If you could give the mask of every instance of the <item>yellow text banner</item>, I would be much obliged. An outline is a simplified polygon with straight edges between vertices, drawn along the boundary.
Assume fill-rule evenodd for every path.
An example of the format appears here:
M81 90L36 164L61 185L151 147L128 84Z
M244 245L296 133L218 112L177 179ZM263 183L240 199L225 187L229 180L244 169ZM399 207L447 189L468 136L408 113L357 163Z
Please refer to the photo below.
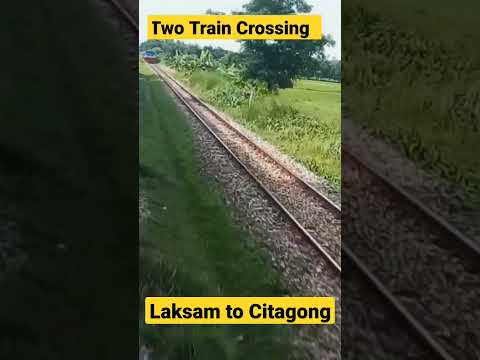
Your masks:
M145 297L145 324L152 324L335 324L335 297L330 297Z
M322 36L322 19L320 15L190 15L149 15L148 20L148 40L160 40L213 39L256 40L319 40Z

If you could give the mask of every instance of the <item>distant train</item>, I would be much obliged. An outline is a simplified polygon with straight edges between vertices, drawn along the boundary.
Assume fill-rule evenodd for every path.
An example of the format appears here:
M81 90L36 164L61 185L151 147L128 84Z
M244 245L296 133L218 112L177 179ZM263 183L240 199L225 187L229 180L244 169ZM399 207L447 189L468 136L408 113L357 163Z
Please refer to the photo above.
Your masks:
M148 50L144 52L143 55L144 60L148 63L154 64L159 62L159 59L155 52L150 50Z

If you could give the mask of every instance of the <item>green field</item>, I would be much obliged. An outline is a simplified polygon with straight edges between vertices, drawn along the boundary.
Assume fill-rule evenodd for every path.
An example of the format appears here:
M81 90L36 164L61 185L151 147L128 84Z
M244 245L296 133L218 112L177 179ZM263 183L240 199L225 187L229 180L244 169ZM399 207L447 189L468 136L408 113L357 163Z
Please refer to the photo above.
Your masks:
M474 201L479 201L480 175L480 162L477 151L480 128L480 114L478 86L480 82L478 67L480 56L477 45L478 34L474 25L476 18L474 9L479 7L478 2L467 1L471 6L458 6L458 12L452 12L444 4L430 3L417 3L411 0L386 8L377 0L369 0L360 4L349 4L343 9L349 20L345 23L344 42L351 45L345 47L343 76L345 104L344 109L353 120L367 127L376 135L399 145L406 155L424 168L432 171L468 192ZM446 23L451 24L456 29L439 38L439 29Z
M176 77L184 82L203 99L230 115L245 126L273 144L284 152L303 164L314 173L328 180L339 189L341 169L340 158L341 134L341 84L335 83L306 80L298 80L293 88L279 90L277 94L262 95L255 98L250 105L248 102L235 107L222 105L216 99L214 95L216 91L227 83L227 79L219 73L208 71L196 71L188 77L177 73Z
M264 254L253 248L248 236L234 227L220 195L200 177L194 151L191 131L184 116L177 108L173 100L145 65L140 64L140 157L139 184L144 216L140 218L140 325L141 338L155 350L153 359L246 359L259 358L288 359L290 352L290 328L269 326L146 326L143 322L143 296L280 296L286 294L280 288L277 276L273 271Z

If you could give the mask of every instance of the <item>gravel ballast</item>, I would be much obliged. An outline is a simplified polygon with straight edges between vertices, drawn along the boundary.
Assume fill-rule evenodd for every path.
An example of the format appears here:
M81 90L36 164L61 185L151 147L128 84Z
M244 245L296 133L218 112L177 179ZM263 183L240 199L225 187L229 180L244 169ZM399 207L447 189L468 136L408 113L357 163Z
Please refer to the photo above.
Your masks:
M244 170L238 165L218 142L172 93L180 108L184 110L191 125L202 174L206 180L222 192L226 203L232 211L232 216L237 226L248 232L255 241L254 245L265 250L274 267L280 274L282 283L290 292L292 296L336 296L336 324L332 326L298 326L297 353L293 355L296 359L341 359L341 342L340 335L341 323L340 276L317 253L301 234Z
M436 169L427 170L404 155L399 146L383 140L370 134L368 130L356 124L345 117L342 121L342 144L364 161L377 172L389 179L421 201L437 214L446 219L463 233L480 244L480 203L470 195L457 186L442 178Z
M457 252L458 240L449 235L403 199L397 196L376 177L360 165L344 157L342 178L343 202L343 229L344 239L355 252L417 318L455 358L476 359L480 358L480 328L478 324L480 313L478 306L480 275L476 266L471 261L469 254ZM385 176L394 178L396 183L413 192L423 200L438 199L442 206L435 207L440 212L450 207L438 197L432 195L445 184L431 175L422 178L424 171L420 170L378 140L374 141L363 131L346 122L344 126L344 138L349 150L366 162ZM435 202L429 202L432 208Z
M340 284L339 279L332 278L332 269L327 266L274 204L206 129L172 93L178 104L186 113L192 127L202 173L207 181L214 184L223 194L237 225L248 232L255 240L255 245L266 249L275 268L279 271L283 283L294 296L329 296L333 295L337 297L337 324L332 328L322 326L314 327L304 326L298 327L298 353L293 356L299 359L340 359L340 335ZM418 344L402 323L391 323L391 308L372 290L371 286L360 278L348 283L352 287L345 288L349 294L358 294L348 299L345 307L348 312L350 325L345 336L353 345L345 348L346 358L355 358L356 354L368 353L372 359L403 359L406 351L411 359L422 359L429 355L424 346ZM245 160L265 162L262 158L254 158L247 148ZM277 173L269 175L275 184L275 174L288 186L288 180ZM232 130L221 133L231 137ZM269 165L267 161L264 172L268 174ZM242 145L234 146L235 150L242 150ZM357 277L356 273L352 272L352 277ZM202 109L195 109L200 113Z
M210 108L201 104L182 88L170 80L167 81L186 99L193 108L221 139L262 183L318 242L339 265L341 261L341 237L340 212L333 209L321 199L319 195L314 192L281 166L272 158L258 148L252 139L246 139L242 131L241 136L213 113Z

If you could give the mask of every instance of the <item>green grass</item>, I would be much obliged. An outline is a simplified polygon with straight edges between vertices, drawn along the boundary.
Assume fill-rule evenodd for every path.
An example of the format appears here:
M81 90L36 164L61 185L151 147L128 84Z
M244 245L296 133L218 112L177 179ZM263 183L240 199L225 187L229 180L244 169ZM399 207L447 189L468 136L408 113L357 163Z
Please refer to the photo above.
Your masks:
M474 201L478 201L480 184L480 161L476 153L480 128L480 116L478 94L479 75L478 70L479 55L477 47L473 46L458 50L458 46L452 46L451 41L461 34L466 34L473 29L464 25L472 22L472 16L466 17L466 23L438 41L438 28L447 23L440 18L456 18L458 14L448 13L443 6L426 8L424 3L411 7L402 3L403 10L393 15L375 0L368 0L367 13L352 5L345 8L349 21L345 22L345 41L353 45L345 49L344 84L345 108L353 120L371 129L373 133L398 144L405 154L423 167L432 171L468 192ZM420 18L430 21L434 13L439 16L434 18L437 23L433 34L424 25ZM472 34L461 41L465 45L474 39Z
M223 75L216 72L206 71L196 71L189 77L176 73L177 78L187 83L190 88L204 100L219 108L304 165L319 176L328 180L339 189L340 184L341 168L340 160L341 132L341 84L309 80L298 80L293 88L280 90L277 94L271 94L256 98L250 105L247 103L237 107L231 107L220 104L212 97L212 89L223 86L227 80Z
M392 3L387 8L382 0L353 0L346 5L351 6L360 5L369 11L377 13L386 19L393 20L398 27L414 30L425 37L433 39L441 39L446 44L457 48L459 44L462 44L461 52L478 59L480 54L480 50L477 45L480 40L480 34L478 31L478 14L480 10L480 3L475 0L462 0L454 5L448 1L441 1L429 0L420 2L415 0L406 0L399 2ZM445 24L448 24L450 31L445 31Z
M184 116L159 82L145 65L140 65L140 167L139 182L142 193L146 194L146 203L151 215L140 222L140 284L141 288L140 319L143 319L143 296L280 296L286 294L279 286L277 274L273 272L266 253L254 247L254 241L234 227L220 195L200 177L194 154L191 131ZM291 328L275 326L147 326L140 320L141 337L155 349L154 359L244 359L261 358L287 359L290 352L289 340Z

